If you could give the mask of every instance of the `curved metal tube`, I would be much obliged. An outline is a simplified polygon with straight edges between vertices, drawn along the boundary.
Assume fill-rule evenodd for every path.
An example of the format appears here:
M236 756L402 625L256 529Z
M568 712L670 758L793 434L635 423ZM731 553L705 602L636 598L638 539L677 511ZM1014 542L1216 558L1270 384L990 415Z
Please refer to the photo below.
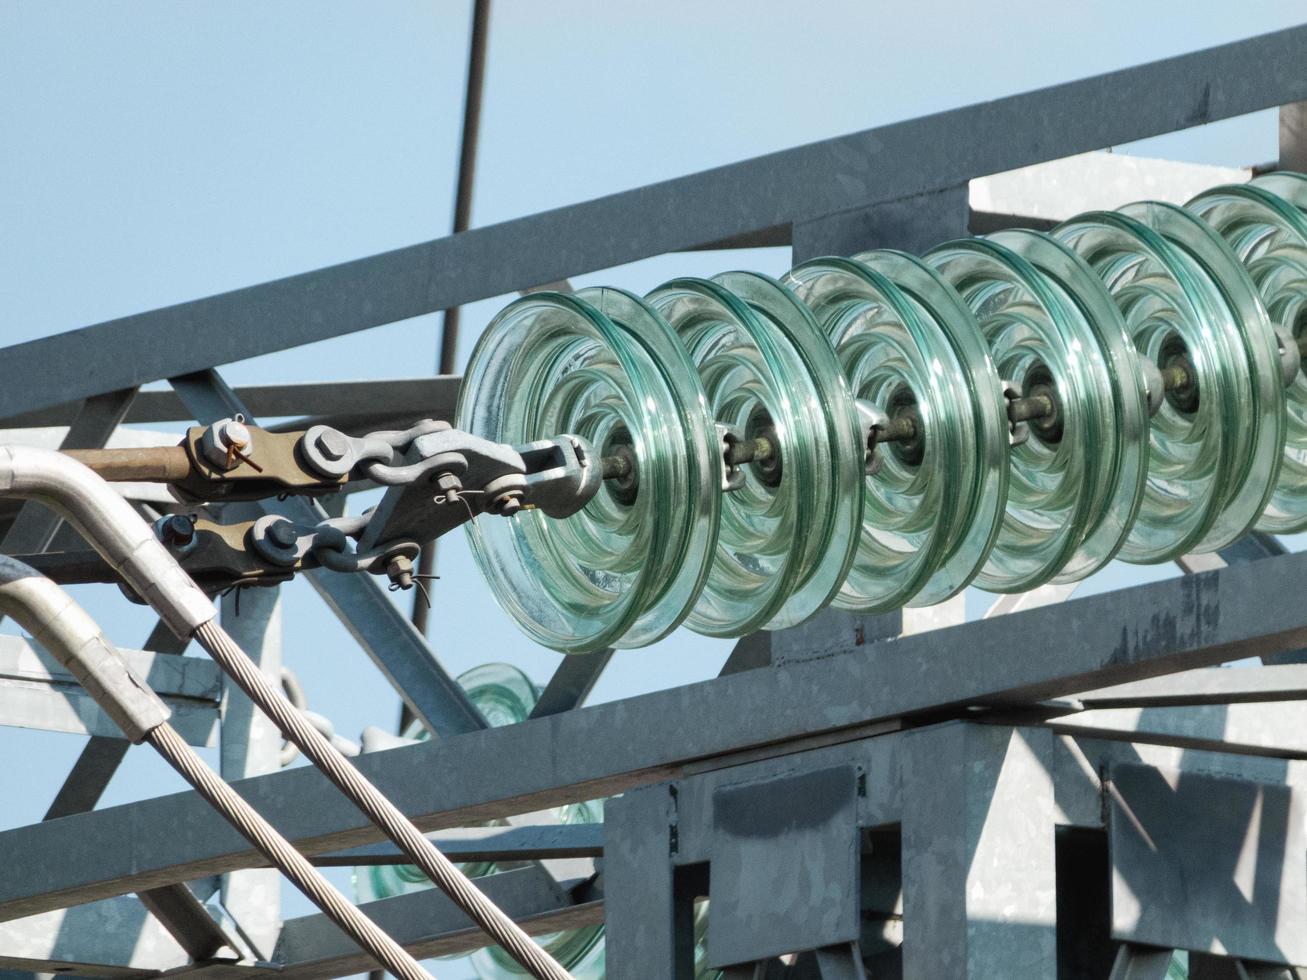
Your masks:
M85 465L57 451L23 446L0 446L0 494L39 500L70 522L140 596L147 602L180 638L189 638L200 626L216 618L217 609L155 537L148 524L105 481Z
M161 699L141 680L135 676L103 635L98 626L62 588L27 565L7 556L0 555L0 613L10 616L73 675L134 744L142 742L150 731L168 721L171 712Z
M171 711L146 684L134 676L96 624L62 588L23 563L0 554L0 611L13 617L82 684L104 712L115 721L134 744L148 740L187 781L350 937L394 974L407 980L433 980L413 957L353 905L299 852L203 762L167 722Z

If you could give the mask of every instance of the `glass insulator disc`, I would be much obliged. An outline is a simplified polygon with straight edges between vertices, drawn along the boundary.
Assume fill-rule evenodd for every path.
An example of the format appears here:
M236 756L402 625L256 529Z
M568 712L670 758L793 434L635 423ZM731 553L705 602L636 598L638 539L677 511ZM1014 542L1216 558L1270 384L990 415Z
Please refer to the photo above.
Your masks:
M709 416L749 438L762 435L779 445L779 458L742 465L743 486L723 495L716 555L698 603L685 622L690 628L711 636L738 636L763 628L784 628L802 621L830 602L843 582L856 550L862 503L863 453L853 400L833 350L805 307L778 283L760 275L735 271L707 279L676 279L651 292L646 300L673 326L688 350L706 394Z
M994 547L974 584L992 592L1024 592L1044 583L1063 570L1086 538L1103 485L1103 458L1119 451L1106 441L1113 435L1111 389L1092 329L1066 292L1017 253L991 240L969 239L943 244L924 256L959 293L972 311L1000 377L1012 382L1026 396L1055 393L1056 415L1029 421L1030 437L1010 450L1010 474L1006 509ZM1086 448L1106 445L1106 453L1086 452Z
M1145 383L1137 354L1120 312L1094 271L1070 248L1047 234L1022 229L999 232L990 239L1021 255L1075 304L1081 316L1074 319L1078 335L1070 340L1071 368L1085 373L1094 388L1093 399L1104 434L1100 443L1078 451L1091 451L1100 457L1088 529L1079 547L1052 581L1061 582L1077 581L1091 575L1115 556L1126 540L1136 518L1146 488L1150 424ZM1088 339L1080 332L1087 324L1092 334Z
M1136 563L1162 563L1192 551L1209 537L1231 491L1239 420L1250 421L1251 389L1239 366L1246 361L1228 319L1228 312L1208 274L1183 250L1137 219L1118 212L1095 212L1075 217L1054 230L1053 235L1074 249L1098 275L1118 307L1137 351L1161 368L1180 364L1191 376L1189 386L1154 399L1161 404L1151 419L1147 485L1136 521L1117 557Z
M1256 285L1272 322L1282 330L1281 342L1293 343L1307 332L1307 213L1307 180L1296 174L1273 174L1253 180L1254 184L1217 188L1199 195L1186 206L1214 228L1233 249ZM1307 530L1307 379L1300 367L1285 390L1285 447L1273 495L1256 526L1269 533L1291 533Z
M1008 492L1009 448L1007 415L999 378L971 311L956 292L931 266L914 256L891 250L876 250L859 254L853 259L890 281L924 310L946 336L960 369L959 377L969 397L952 410L973 449L958 456L957 483L945 490L956 497L959 516L945 548L944 560L909 605L928 605L945 600L968 586L985 564L1000 528Z
M554 520L527 509L510 518L485 517L466 525L474 556L498 601L530 637L548 647L568 653L647 645L674 629L693 605L708 570L719 512L720 463L710 437L712 426L695 370L670 327L638 298L619 290L595 288L568 295L539 292L512 303L487 327L471 358L460 395L458 426L485 438L514 445L566 433L582 436L599 455L625 445L634 457L637 482L608 481L581 512L565 520Z
M1240 405L1243 422L1232 431L1238 434L1234 448L1232 481L1224 506L1207 536L1195 546L1194 551L1213 551L1230 543L1252 529L1268 506L1277 483L1285 442L1285 399L1278 341L1257 289L1235 253L1210 226L1182 207L1158 202L1139 202L1122 207L1118 211L1147 225L1183 250L1199 267L1214 287L1217 298L1215 322L1223 332L1241 392L1249 392L1250 402Z
M833 605L858 612L880 612L904 606L921 590L946 557L948 547L960 537L965 501L955 491L963 482L963 471L975 471L966 458L976 451L974 435L962 415L970 412L971 396L953 348L929 311L881 274L851 259L827 258L803 263L788 274L784 282L810 309L834 345L855 397L870 402L887 416L911 415L917 430L910 442L877 446L879 471L865 477L861 537L854 563Z

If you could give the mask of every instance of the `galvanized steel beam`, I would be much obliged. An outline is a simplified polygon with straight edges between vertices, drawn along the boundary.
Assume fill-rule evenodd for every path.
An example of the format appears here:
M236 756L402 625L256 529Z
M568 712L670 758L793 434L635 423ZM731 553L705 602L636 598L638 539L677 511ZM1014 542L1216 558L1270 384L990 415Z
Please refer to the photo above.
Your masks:
M0 636L0 725L96 736L122 741L122 731L99 708L69 671L33 642L20 637ZM173 710L172 724L194 745L209 745L216 730L221 689L221 673L213 663L195 658L183 658L147 651L119 650L131 670L150 685Z
M924 634L859 645L855 634L818 661L798 661L498 728L362 756L357 762L365 774L426 831L542 809L557 804L608 795L672 777L690 765L705 767L832 740L854 739L894 718L967 714L968 706L1025 703L1149 676L1272 652L1307 641L1307 606L1300 600L1307 555L1287 555L1202 575L1174 579ZM193 794L183 793L0 833L0 853L15 855L8 874L0 881L0 919L259 863L257 854ZM374 842L379 834L314 771L295 769L243 781L240 792L293 841L311 854ZM98 845L104 839L118 842L111 851ZM57 867L44 857L61 854Z
M627 262L958 186L978 177L1307 99L1307 27L1297 27L1048 88L875 128L323 269L11 346L0 357L0 417L334 337Z
M424 415L439 419L452 419L462 377L437 375L432 377L275 384L239 386L233 390L237 398L257 417L281 417L325 415L370 418L411 415ZM139 391L122 421L129 423L147 423L192 420L193 413L173 390ZM79 406L75 401L0 419L0 427L11 428L70 425L78 416Z

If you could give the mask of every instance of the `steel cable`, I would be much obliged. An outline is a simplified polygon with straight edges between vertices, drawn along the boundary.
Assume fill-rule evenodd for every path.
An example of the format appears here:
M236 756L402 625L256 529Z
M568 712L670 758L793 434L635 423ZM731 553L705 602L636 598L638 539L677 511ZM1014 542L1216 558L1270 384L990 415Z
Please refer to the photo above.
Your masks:
M291 741L405 853L475 923L537 980L573 980L570 974L528 937L517 924L477 890L471 881L456 868L386 796L370 783L274 686L215 620L198 627L194 636L220 666L275 723L285 737Z
M363 949L394 975L405 980L433 980L433 976L422 968L415 958L343 896L317 869L205 763L168 723L149 731L145 738L177 771L257 849Z

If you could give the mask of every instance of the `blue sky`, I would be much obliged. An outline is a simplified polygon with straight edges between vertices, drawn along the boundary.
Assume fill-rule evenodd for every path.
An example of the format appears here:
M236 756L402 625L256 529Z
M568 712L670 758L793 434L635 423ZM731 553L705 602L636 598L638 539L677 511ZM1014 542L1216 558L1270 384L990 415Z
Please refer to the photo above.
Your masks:
M465 3L0 2L0 344L8 344L437 237L449 229L469 19ZM1167 4L1154 2L865 3L783 4L771 2L616 4L500 0L493 18L474 224L494 222L816 139L1083 76L1288 26L1303 16L1301 2ZM306 585L285 588L287 662L299 672L313 706L352 738L367 724L392 725L398 701ZM432 645L456 673L492 657L518 663L543 682L559 658L524 641L492 603L458 533L442 543ZM399 377L424 373L436 360L437 320L426 317L227 367L232 383ZM38 820L82 745L78 737L3 729L0 738L7 758L28 760L0 775L0 827ZM713 675L731 646L682 631L655 648L619 654L594 697L605 700ZM1258 163L1276 157L1274 112L1261 114L1117 150L1224 164ZM784 272L787 250L660 257L574 280L645 290L676 274L710 274L732 266ZM139 646L154 620L107 587L77 590L117 644ZM139 747L109 789L105 805L175 790L180 783ZM465 314L461 356L507 296L472 305ZM1104 572L1085 591L1174 573L1167 569ZM286 909L298 915L305 904L288 890ZM462 967L444 965L437 975L458 980Z

